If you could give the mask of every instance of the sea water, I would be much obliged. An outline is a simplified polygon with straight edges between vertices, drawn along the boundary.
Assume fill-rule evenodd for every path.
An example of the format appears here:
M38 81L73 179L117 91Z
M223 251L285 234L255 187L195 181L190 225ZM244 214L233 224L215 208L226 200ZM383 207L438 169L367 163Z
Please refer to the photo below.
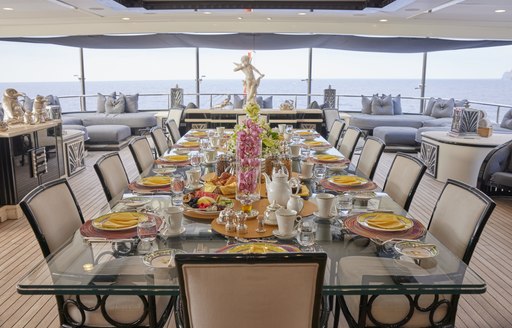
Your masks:
M394 96L398 94L402 95L402 108L404 112L418 113L420 109L420 101L403 99L403 97L420 97L419 79L312 79L312 93L319 96L311 96L311 101L316 101L320 104L324 103L323 92L330 86L336 90L336 95L353 95L354 97L340 97L339 110L356 111L361 109L361 95L390 94ZM426 82L425 97L465 99L472 101L497 104L512 105L512 80L492 79L431 79ZM114 92L128 94L167 94L177 85L185 91L184 104L186 105L190 102L197 103L195 80L153 80L149 81L86 81L86 95L107 94ZM81 95L81 87L78 81L72 82L54 82L0 83L0 91L10 87L26 94L32 98L39 94L44 95L53 94L61 97L62 112L69 112L81 110L78 98L66 98L62 96ZM297 108L305 108L307 104L307 83L299 79L274 79L266 78L261 81L258 91L265 99L265 94L284 94L273 98L273 107L277 108L286 100L292 100ZM204 94L219 94L213 97L205 96L200 97L200 108L209 108L221 103L228 95L239 94L243 93L242 81L238 79L210 79L201 81L200 92ZM155 110L168 108L169 100L167 96L156 95L139 97L139 110ZM491 120L496 121L496 108L473 104L472 108L482 109L487 111ZM97 106L96 97L89 97L86 105L88 111L95 111ZM301 94L304 96L295 98L292 94ZM508 110L501 110L500 117Z

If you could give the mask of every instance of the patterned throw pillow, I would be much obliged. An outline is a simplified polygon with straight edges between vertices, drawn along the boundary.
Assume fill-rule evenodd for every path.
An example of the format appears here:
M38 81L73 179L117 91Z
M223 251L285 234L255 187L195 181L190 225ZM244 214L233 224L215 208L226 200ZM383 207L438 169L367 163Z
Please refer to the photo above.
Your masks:
M422 113L427 116L431 116L432 112L432 109L435 104L436 100L434 97L431 97L429 100L424 112Z
M453 97L448 100L444 100L440 98L438 98L432 108L432 111L431 116L435 118L437 118L452 117L453 113L454 105L455 103Z
M392 101L393 101L393 107L394 115L401 115L402 113L401 100L401 96L399 93L398 95L394 97Z
M240 97L241 96L235 94L233 97L233 106L235 109L239 109L243 108L243 105L244 99Z
M111 99L115 100L116 98L116 92L113 92L109 95L104 95L100 93L98 93L97 100L97 113L105 113L105 106L107 99L111 98Z
M128 113L137 113L138 111L138 103L139 95L138 93L134 95L125 95L122 93L120 93L120 97L124 97L125 99L125 106L126 104L125 112Z
M362 108L361 112L364 114L372 114L371 103L372 105L372 99L369 98L362 95Z
M372 97L371 108L371 113L374 115L394 115L394 111L393 102L391 95L385 96L387 95L382 95L384 96L380 97L376 95Z
M512 131L512 109L505 114L501 122L500 127L507 129L511 129Z
M105 113L108 114L119 114L124 112L125 110L125 98L123 97L119 97L118 99L114 99L110 97L109 96L105 103Z

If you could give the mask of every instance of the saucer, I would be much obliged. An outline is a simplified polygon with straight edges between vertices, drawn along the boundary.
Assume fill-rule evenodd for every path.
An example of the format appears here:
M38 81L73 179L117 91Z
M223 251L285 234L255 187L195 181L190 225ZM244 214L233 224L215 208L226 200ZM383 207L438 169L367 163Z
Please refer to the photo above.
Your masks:
M201 183L196 183L198 184L190 185L186 185L186 189L192 189L194 190L199 189L203 187L203 184Z
M265 225L272 226L277 226L277 220L275 221L270 221L265 219L263 222Z
M313 179L313 176L309 177L305 177L300 174L299 173L298 178L301 180L307 181Z
M181 235L186 230L185 226L183 226L179 229L181 230L171 232L167 229L162 232L162 236L165 237L171 237Z
M331 211L330 215L331 214L329 217L326 217L320 216L318 211L317 211L313 213L315 216L321 219L330 219L334 218L337 214Z
M273 235L279 239L291 239L293 238L297 235L298 231L294 229L290 235L282 235L280 234L278 229L274 230L273 231Z

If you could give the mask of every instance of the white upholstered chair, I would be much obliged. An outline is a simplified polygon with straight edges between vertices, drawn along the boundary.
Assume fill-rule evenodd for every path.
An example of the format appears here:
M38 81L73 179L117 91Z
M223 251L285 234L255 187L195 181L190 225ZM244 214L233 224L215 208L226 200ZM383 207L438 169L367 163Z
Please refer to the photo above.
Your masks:
M148 170L152 166L154 162L154 158L152 150L148 140L145 136L141 136L135 138L130 141L129 146L131 152L135 161L138 171L140 174Z
M421 294L417 295L395 295L343 296L336 299L344 314L350 327L441 327L455 327L455 322L459 295L440 295ZM448 179L438 199L429 222L428 231L440 242L468 266L480 236L495 206L494 202L480 190L457 181ZM359 256L342 258L339 263L340 276L343 283L357 283L365 276L401 276L408 273L416 276L433 275L436 266L426 269L414 263L391 258L379 258ZM442 278L451 271L454 277L460 275L458 263L454 261L454 267L445 266L438 276L442 285ZM336 324L339 310L337 306L334 323Z
M123 194L129 183L129 179L118 152L113 152L104 155L98 159L98 161L94 164L94 168L102 186L108 202L115 198L121 199Z
M344 128L345 122L340 119L336 119L331 126L329 130L329 132L327 140L332 146L336 148L339 139L342 134Z
M357 163L356 170L363 174L371 180L373 179L378 163L385 147L385 143L380 139L372 136L368 136L362 149Z
M287 327L302 328L319 327L321 295L326 259L326 253L290 253L286 254L176 254L176 261L180 286L180 302L181 310L177 312L185 327L232 328L239 327L250 328L273 327Z
M154 144L157 156L162 156L169 148L168 140L163 131L160 127L153 127L150 131L151 136Z
M177 142L181 137L181 136L177 122L173 119L170 119L165 122L167 129L171 137L173 144L177 143Z
M20 205L36 237L44 257L47 258L51 255L55 257L68 258L75 262L94 263L93 252L83 252L84 243L81 237L75 233L84 222L81 210L73 193L66 179L58 179L44 184L38 187L25 196ZM79 299L74 295L56 295L59 316L61 327L149 327L149 318L148 299L143 296L108 296L108 302L106 295L81 295ZM153 297L150 303L155 305L157 327L163 327L167 320L172 309L174 299L166 296ZM75 245L65 249L61 249L69 244ZM108 317L104 316L103 312L107 313Z
M362 133L359 128L353 126L349 126L345 131L341 139L338 143L337 149L342 153L345 158L351 160L355 151L357 145Z
M383 189L393 200L406 210L408 210L412 201L414 195L424 173L427 167L417 158L405 153L397 153L392 163L384 184Z

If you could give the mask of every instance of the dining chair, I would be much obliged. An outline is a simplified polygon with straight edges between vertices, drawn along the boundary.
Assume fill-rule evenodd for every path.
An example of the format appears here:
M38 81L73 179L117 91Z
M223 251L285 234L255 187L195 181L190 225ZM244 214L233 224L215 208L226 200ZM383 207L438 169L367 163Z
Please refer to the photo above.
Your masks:
M340 119L336 119L331 126L329 132L327 140L335 149L339 140L342 133L346 122Z
M334 122L340 119L339 113L338 109L322 109L325 125L326 130L327 134L329 134Z
M170 133L173 144L177 143L181 136L177 122L173 119L170 119L165 122L168 132Z
M496 147L489 152L484 159L480 168L477 180L477 188L489 195L504 196L512 196L512 140Z
M421 160L408 154L402 153L397 153L392 163L383 186L383 191L389 195L394 201L407 211L409 208L417 188L426 169L426 167Z
M153 127L150 131L151 136L154 144L157 156L162 156L169 148L168 140L163 131L160 127Z
M139 174L141 174L147 170L152 166L154 162L154 158L152 150L148 140L145 136L140 136L132 139L129 144L129 148L135 161Z
M352 159L354 153L359 140L363 132L358 128L354 126L349 126L345 131L343 135L338 142L337 148L342 154L346 158L350 160Z
M94 165L94 169L99 179L108 202L122 194L129 184L129 179L119 154L118 151L102 155Z
M84 241L76 232L84 222L82 212L67 180L63 178L48 182L37 187L24 197L20 205L36 237L44 257L48 259L51 256L67 256L78 260L83 254ZM62 327L150 327L149 317L154 317L154 314L149 314L148 304L155 304L156 314L158 320L157 327L163 327L167 320L174 304L174 298L161 296L156 297L103 295L83 295L79 297L74 295L56 295L60 323ZM91 250L90 259L87 255L84 263L95 263ZM79 243L76 247L70 247L64 251L65 245Z
M320 310L324 272L327 258L325 253L282 253L278 254L176 254L176 261L180 290L179 311L176 311L177 325L185 327L233 328L238 327L250 328L271 327L319 327L321 319Z
M356 170L360 172L365 175L368 179L373 180L374 175L381 156L386 145L381 139L373 136L368 136L362 149L357 163Z
M443 294L433 295L426 293L416 295L401 295L341 296L337 297L337 306L334 321L337 328L337 318L340 306L350 327L366 327L370 326L387 327L454 327L459 298L458 294ZM446 183L437 201L431 216L427 229L435 238L468 266L473 253L483 230L496 205L490 198L481 191L475 188L458 181L449 179ZM432 275L434 268L424 269L420 266L410 262L401 261L403 267L396 269L396 259L387 259L356 256L342 259L339 263L340 276L342 280L359 279L363 276L379 275L388 277L394 274L395 269L397 277L408 272L420 280L422 275ZM448 273L451 269L457 274L459 264L455 262L456 268L442 268ZM439 273L439 284L442 284L442 278L447 274ZM394 267L390 261L395 261Z

